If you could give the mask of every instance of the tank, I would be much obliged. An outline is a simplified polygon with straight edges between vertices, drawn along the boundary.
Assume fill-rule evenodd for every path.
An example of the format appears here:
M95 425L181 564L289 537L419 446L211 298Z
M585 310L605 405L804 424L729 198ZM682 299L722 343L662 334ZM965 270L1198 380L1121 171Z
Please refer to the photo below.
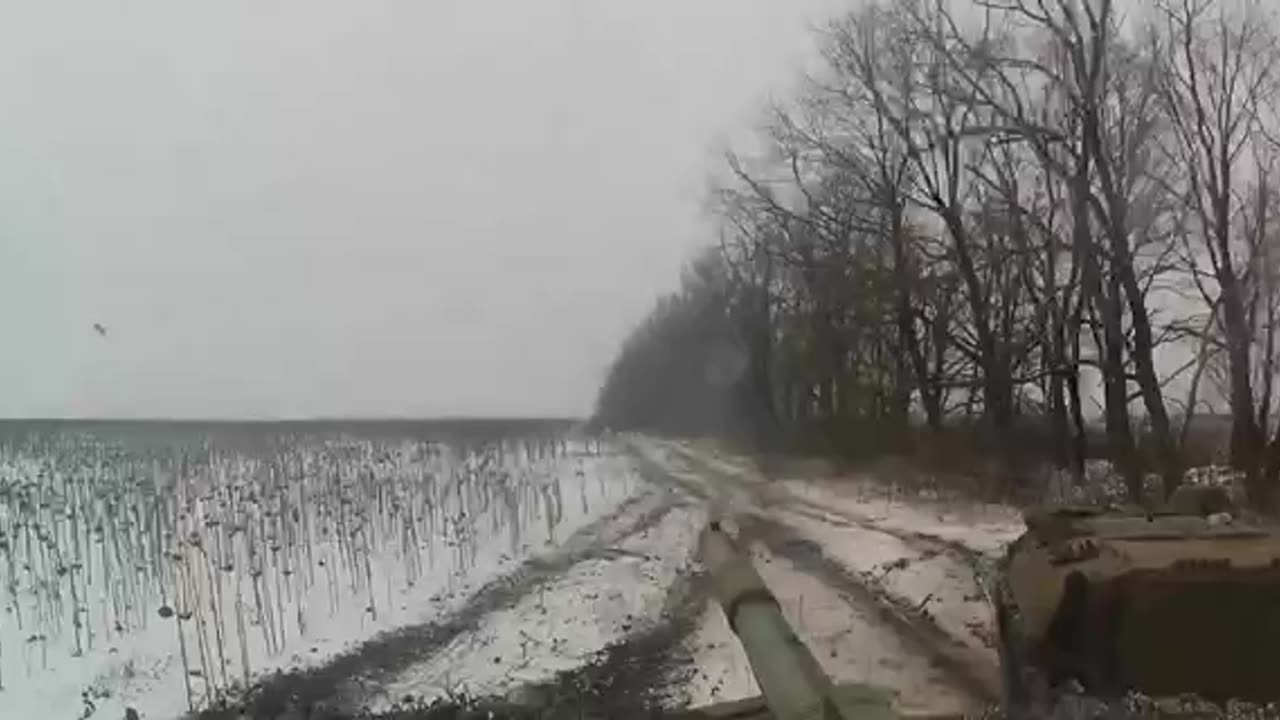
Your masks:
M1003 702L1008 715L1025 716L1042 713L1056 692L1068 686L1103 699L1131 691L1155 698L1192 694L1218 704L1233 698L1257 702L1280 700L1280 685L1273 674L1280 665L1280 527L1234 518L1226 495L1218 488L1182 487L1158 510L1061 506L1035 508L1024 513L1027 531L1010 545L1001 561L993 596L999 640Z
M786 620L776 599L757 572L749 557L717 522L712 522L701 537L702 556L710 574L713 592L734 632L740 640L762 694L758 697L683 711L673 716L687 719L782 720L894 720L898 718L961 718L961 714L914 706L898 698L892 690L862 684L834 684Z

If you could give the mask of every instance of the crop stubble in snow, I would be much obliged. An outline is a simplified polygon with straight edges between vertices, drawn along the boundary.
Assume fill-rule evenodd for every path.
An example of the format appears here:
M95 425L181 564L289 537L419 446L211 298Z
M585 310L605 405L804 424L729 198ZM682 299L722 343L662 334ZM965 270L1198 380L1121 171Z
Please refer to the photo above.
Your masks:
M246 709L252 717L275 717L290 711L307 717L344 717L355 709L354 699L365 698L403 671L434 656L459 637L476 633L489 615L513 607L545 585L552 582L574 565L607 555L610 545L653 526L675 507L675 498L664 491L646 490L628 499L610 514L575 532L558 551L528 560L518 568L489 582L443 619L382 634L316 668L298 670L266 680L249 695L245 702L222 711L205 711L200 720L231 719Z
M541 682L561 671L567 671L590 661L595 652L667 620L661 616L664 600L690 560L690 552L704 519L700 508L672 506L669 500L658 506L659 513L647 513L614 543L598 545L595 550L523 595L516 604L492 610L475 629L458 636L446 647L388 681L381 701L385 704L407 695L434 697L449 691L461 691L472 697L498 695L520 685Z
M451 445L392 432L361 435L366 426L308 434L306 426L217 429L132 424L93 433L61 426L6 434L0 453L0 661L1 700L9 713L52 717L122 717L130 705L148 719L175 717L188 707L240 696L246 675L261 699L311 668L316 679L360 675L362 662L348 662L351 646L383 632L385 657L395 657L395 628L412 627L455 606L469 593L546 548L618 505L639 483L624 456L591 452L542 433L528 438L464 438ZM561 554L588 551L587 532L570 537ZM534 562L526 568L532 575L557 571ZM281 677L269 673L286 666L296 671Z

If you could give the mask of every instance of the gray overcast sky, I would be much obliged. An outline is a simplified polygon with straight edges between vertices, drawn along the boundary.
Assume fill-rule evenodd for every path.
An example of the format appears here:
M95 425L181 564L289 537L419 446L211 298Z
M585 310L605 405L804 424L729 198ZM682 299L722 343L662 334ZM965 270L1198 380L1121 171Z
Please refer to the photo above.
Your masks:
M325 415L553 414L586 412L616 344L707 234L698 209L717 141L752 124L767 93L787 93L812 44L806 27L842 6L838 0L242 0L82 2L5 0L0 12L0 416L291 417ZM106 339L92 331L96 321L110 329Z

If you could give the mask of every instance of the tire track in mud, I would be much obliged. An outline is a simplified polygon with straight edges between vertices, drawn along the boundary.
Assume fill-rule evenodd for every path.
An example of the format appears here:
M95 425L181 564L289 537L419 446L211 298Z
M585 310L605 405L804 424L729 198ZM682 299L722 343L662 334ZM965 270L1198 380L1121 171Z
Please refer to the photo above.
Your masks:
M461 719L544 720L551 718L654 718L679 698L678 691L695 670L693 655L684 649L687 638L695 632L709 596L709 577L698 565L691 549L664 593L662 604L653 622L602 647L579 666L556 673L551 679L522 686L500 698L463 699L427 709L399 708L369 718L379 720L455 720Z
M935 623L914 608L867 583L864 579L824 553L820 545L799 535L786 525L758 515L750 515L739 519L744 538L762 542L769 551L794 563L797 567L848 598L859 606L872 611L876 618L890 628L921 656L927 658L941 669L979 705L993 703L999 698L999 678L992 667L989 672L985 663L976 662L968 648L954 639Z
M950 635L933 620L901 600L874 586L836 560L826 555L819 544L803 537L787 524L766 517L769 508L780 508L825 522L888 535L921 553L946 553L961 560L973 572L983 586L977 564L979 554L958 544L924 534L889 530L834 511L788 493L782 498L767 498L761 489L740 481L676 445L674 451L683 465L693 473L731 484L754 499L759 509L740 514L737 520L745 540L759 540L772 553L790 560L799 568L873 613L878 619L897 633L911 648L937 665L979 704L993 703L999 698L999 679L997 670L974 656L971 650ZM642 461L646 479L652 481L662 479L704 499L711 499L711 491L679 476L642 452L633 451Z
M778 487L769 485L754 488L738 479L729 477L729 473L715 466L680 444L664 441L663 446L678 456L686 465L696 467L696 472L705 473L736 484L739 488L753 496L762 507L769 508L779 506L818 521L834 525L870 530L894 537L916 551L924 553L946 553L977 572L981 572L982 565L987 559L982 553L957 541L922 532L884 526L871 517L823 505Z
M693 472L716 478L751 496L761 511L753 514L761 517L770 510L782 510L833 526L892 537L919 556L912 561L928 561L937 556L949 558L971 576L974 588L990 607L994 607L994 581L998 559L953 540L922 532L884 526L871 517L843 509L828 507L769 483L752 483L710 463L684 446L667 441L662 443L669 453ZM859 577L857 572L824 555L824 564L843 578L839 581L860 584L880 607L914 629L914 633L945 656L937 658L941 665L962 671L967 686L977 687L988 701L994 701L999 695L999 672L994 660L966 645L921 608L914 607L903 599ZM990 647L988 639L967 626L968 633ZM820 544L810 543L820 551Z
M425 707L411 702L384 713L356 715L363 720L529 720L603 718L645 718L664 717L683 676L676 673L684 667L691 673L693 659L679 654L685 639L695 631L708 591L709 581L706 574L687 565L665 594L659 622L601 648L590 660L575 668L559 672L549 680L524 686L502 698L460 698L434 703ZM679 657L679 668L673 668L673 657Z
M926 533L886 527L876 523L874 519L839 510L823 507L812 501L787 493L785 500L772 502L765 507L780 507L787 511L834 526L878 533L895 538L925 559L940 555L944 555L956 561L973 576L976 585L990 603L992 590L989 581L996 559L956 541L942 538Z
M711 492L696 482L686 480L635 448L629 448L642 478L653 485L677 489L699 500L706 501L711 500Z
M976 585L990 603L992 590L990 580L996 560L957 541L922 532L884 526L870 517L823 505L785 490L771 486L752 487L750 483L731 477L728 472L709 463L678 443L662 442L664 446L694 472L707 474L733 484L741 491L751 496L762 509L780 508L826 524L878 533L895 538L924 557L945 555L959 562L974 578Z
M517 699L523 706L539 708L539 717L592 717L631 718L654 717L673 698L673 694L695 670L692 657L680 650L686 638L695 631L709 592L709 580L704 571L694 571L687 565L666 593L658 623L615 642L598 651L594 659L577 668L559 673L553 680L525 688Z
M387 631L315 667L278 672L259 681L244 696L222 706L188 714L189 720L231 720L285 717L312 720L351 718L350 698L357 696L359 685L383 680L413 665L425 661L462 634L475 631L489 614L515 606L520 600L558 577L577 564L609 556L613 544L654 527L671 511L688 503L669 487L652 486L632 496L607 515L579 529L552 553L527 559L515 569L487 582L458 608L441 619ZM648 501L655 502L654 506L635 513Z

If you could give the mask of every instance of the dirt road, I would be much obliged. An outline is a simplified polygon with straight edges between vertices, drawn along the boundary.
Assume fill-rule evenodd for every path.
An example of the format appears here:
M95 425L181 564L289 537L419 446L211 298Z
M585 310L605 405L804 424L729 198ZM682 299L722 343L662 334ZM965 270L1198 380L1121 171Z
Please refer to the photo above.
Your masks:
M764 577L782 601L785 612L830 675L838 681L874 683L896 689L913 703L933 707L975 709L994 701L998 688L995 659L985 632L989 613L978 576L983 560L970 548L916 531L882 526L871 518L830 505L821 505L787 491L784 487L718 463L676 443L641 440L632 445L648 479L671 482L706 503L710 511L736 524ZM704 697L686 685L686 698L695 703L722 699L726 693ZM933 566L902 583L886 582L886 575L909 576L915 566ZM701 659L714 667L716 657Z
M644 488L607 516L580 530L555 549L488 583L439 620L380 636L318 667L275 676L259 684L238 706L203 712L201 718L275 717L320 718L362 716L429 717L475 696L536 707L552 715L629 717L645 715L655 707L680 707L751 696L758 692L741 649L705 589L706 578L696 556L696 537L711 515L730 519L781 602L784 611L829 674L838 681L869 682L897 689L911 704L972 710L994 699L994 656L984 641L985 601L975 578L983 559L966 546L919 531L889 526L855 512L823 504L732 469L679 444L634 437L627 446L645 481ZM519 717L517 709L504 705L504 712Z

